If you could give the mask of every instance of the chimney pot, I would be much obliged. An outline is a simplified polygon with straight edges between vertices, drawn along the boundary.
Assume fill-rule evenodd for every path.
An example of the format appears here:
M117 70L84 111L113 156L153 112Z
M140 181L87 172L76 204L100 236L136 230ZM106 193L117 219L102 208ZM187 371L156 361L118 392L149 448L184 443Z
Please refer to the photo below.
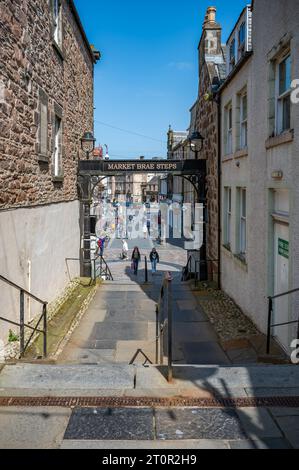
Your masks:
M216 13L217 9L214 7L209 7L207 10L207 12L205 18L204 25L209 24L215 24L216 22Z

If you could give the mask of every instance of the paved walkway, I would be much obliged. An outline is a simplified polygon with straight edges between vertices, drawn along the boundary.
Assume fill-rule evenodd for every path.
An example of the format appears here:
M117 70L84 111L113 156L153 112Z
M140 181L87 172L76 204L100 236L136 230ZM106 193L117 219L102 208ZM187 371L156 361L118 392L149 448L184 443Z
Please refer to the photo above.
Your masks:
M60 358L59 362L100 364L107 363L124 363L129 364L138 349L142 350L151 362L155 363L156 315L156 308L164 275L168 271L172 272L173 282L174 350L174 364L230 364L229 358L219 344L218 338L209 320L193 295L188 285L181 282L182 267L186 264L186 251L179 246L170 244L157 247L160 255L160 262L157 273L152 276L149 261L148 266L148 281L145 285L145 256L149 258L149 254L153 245L151 240L140 240L129 241L130 254L134 246L139 246L142 255L142 259L137 278L132 272L130 261L120 261L119 256L121 249L121 241L115 239L104 255L110 267L114 281L105 282L100 287L94 299ZM136 363L144 362L144 356L140 355L136 358Z
M14 407L0 408L0 449L44 449L48 448L81 449L203 449L284 449L299 448L299 410L274 408L239 408L235 409L197 408L88 408L34 407L28 408Z

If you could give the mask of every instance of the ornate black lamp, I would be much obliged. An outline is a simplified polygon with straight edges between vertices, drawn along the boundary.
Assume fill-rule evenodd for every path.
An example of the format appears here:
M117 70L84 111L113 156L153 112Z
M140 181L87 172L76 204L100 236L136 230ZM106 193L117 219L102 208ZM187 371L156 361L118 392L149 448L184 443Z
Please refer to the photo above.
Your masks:
M189 144L190 150L194 152L196 154L196 158L197 160L198 153L202 151L203 148L204 138L199 131L194 131L189 138Z
M81 146L82 150L86 153L86 158L89 159L89 155L94 151L96 139L94 137L92 132L85 132L82 138L81 139Z

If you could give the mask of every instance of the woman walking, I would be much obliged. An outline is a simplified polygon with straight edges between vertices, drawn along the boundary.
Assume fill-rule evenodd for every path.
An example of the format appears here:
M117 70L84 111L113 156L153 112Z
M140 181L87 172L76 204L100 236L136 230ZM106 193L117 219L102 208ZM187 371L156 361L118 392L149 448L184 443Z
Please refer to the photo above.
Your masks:
M152 267L152 274L155 274L157 271L157 263L159 263L160 259L159 260L159 255L156 249L157 248L153 248L150 254L150 259Z
M132 267L134 270L134 275L137 276L138 270L138 266L141 259L141 255L139 250L138 247L135 247L132 254Z

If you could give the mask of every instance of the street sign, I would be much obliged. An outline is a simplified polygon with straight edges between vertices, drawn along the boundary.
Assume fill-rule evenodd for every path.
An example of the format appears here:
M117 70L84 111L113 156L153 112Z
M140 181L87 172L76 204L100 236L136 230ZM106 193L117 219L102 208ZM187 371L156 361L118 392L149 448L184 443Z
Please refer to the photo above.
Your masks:
M289 259L289 242L279 238L278 241L278 251L279 255L285 257L283 258Z
M79 170L80 174L99 175L120 175L124 173L161 173L184 174L196 174L205 171L206 165L206 160L164 160L111 160L107 161L103 160L81 160L79 163Z

